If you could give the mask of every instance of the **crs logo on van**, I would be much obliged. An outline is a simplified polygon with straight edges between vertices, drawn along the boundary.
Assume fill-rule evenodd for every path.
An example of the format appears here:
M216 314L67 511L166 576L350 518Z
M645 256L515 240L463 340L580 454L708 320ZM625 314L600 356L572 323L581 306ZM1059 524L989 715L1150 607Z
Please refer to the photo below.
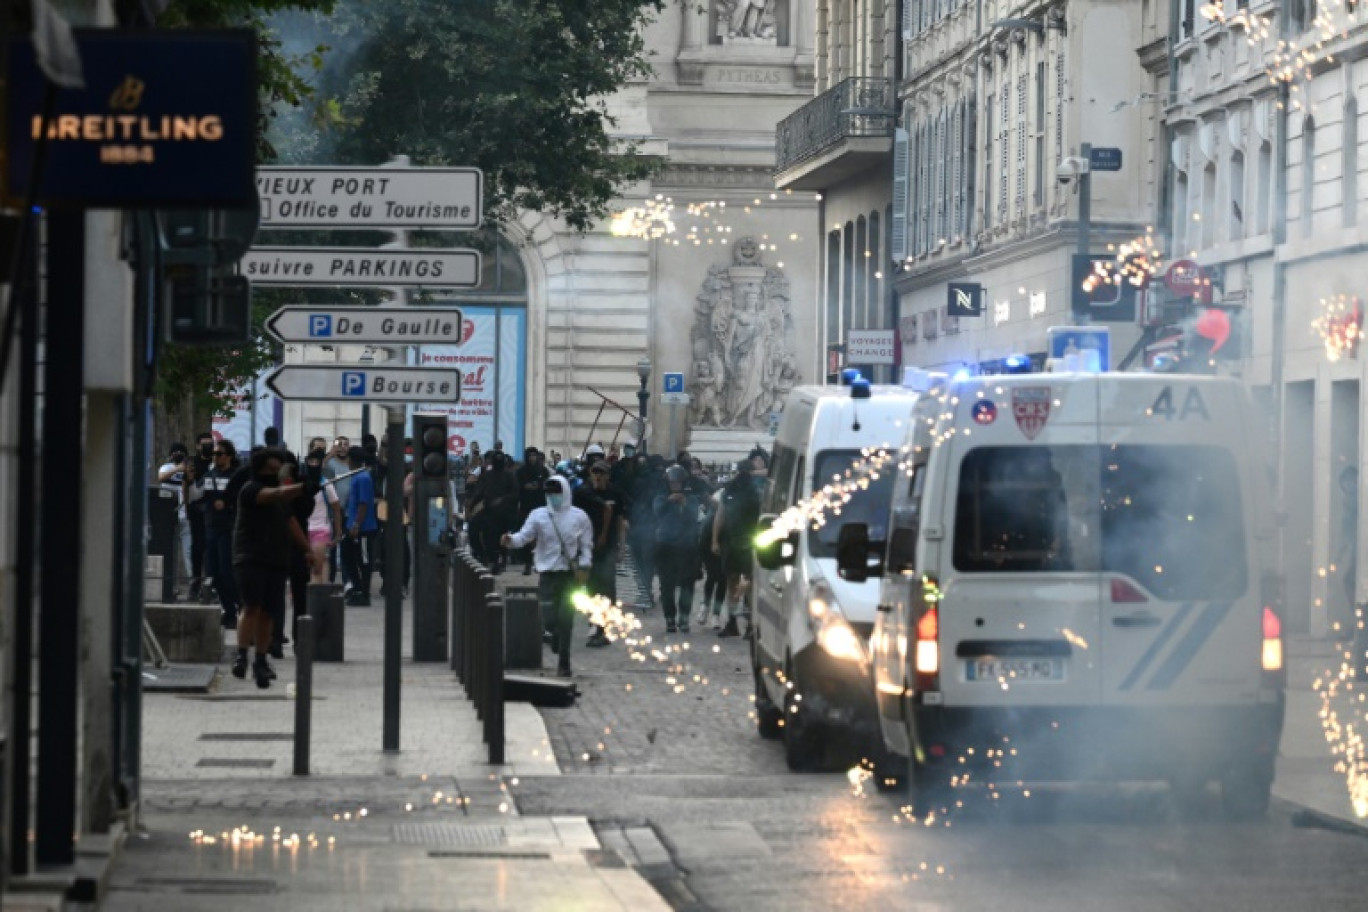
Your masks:
M1051 405L1051 391L1049 387L1017 387L1012 390L1012 409L1014 417L1019 428L1028 440L1034 440L1048 421Z

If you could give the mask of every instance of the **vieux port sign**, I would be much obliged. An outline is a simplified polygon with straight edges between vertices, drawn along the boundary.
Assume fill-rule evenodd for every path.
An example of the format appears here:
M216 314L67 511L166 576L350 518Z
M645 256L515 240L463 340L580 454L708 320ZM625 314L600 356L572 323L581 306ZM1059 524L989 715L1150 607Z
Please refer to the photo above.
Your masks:
M8 103L3 125L8 156L1 178L9 203L20 204L30 196L43 205L93 208L246 207L255 205L254 167L257 114L254 33L248 29L209 31L177 30L137 31L96 29L75 31L86 87L56 88L51 117L42 117L48 83L38 65L33 44L25 37L8 41L8 65L4 75ZM38 145L46 147L40 186L29 187Z
M476 168L391 168L295 167L271 166L258 169L256 181L261 203L261 228L406 228L411 229L474 230L482 224L482 172Z

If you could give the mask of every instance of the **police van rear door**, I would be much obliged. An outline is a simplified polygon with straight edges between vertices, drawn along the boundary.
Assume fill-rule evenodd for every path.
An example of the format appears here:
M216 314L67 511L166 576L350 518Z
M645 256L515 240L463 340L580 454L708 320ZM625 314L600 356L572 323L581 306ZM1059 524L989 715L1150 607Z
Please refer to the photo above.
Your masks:
M1037 375L978 379L957 385L952 392L953 430L941 443L944 472L943 530L927 530L927 535L941 534L940 683L946 706L1093 706L1100 702L1101 679L1095 651L1099 638L1101 584L1096 569L1096 482L1099 473L1096 378L1082 375Z
M1227 704L1254 700L1260 681L1261 610L1250 523L1255 520L1249 500L1248 414L1243 391L1231 380L1173 375L1109 375L1099 387L1102 422L1101 567L1104 584L1101 636L1104 702L1116 706Z

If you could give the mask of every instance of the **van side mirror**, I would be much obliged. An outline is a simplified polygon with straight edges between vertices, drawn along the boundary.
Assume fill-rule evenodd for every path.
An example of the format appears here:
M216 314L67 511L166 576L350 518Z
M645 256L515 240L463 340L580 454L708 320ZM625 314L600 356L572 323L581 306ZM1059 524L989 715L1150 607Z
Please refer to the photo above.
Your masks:
M839 532L836 553L838 574L842 579L852 582L863 582L871 577L879 577L883 575L882 550L883 542L870 542L867 523L849 523L842 526ZM871 553L877 555L872 563L870 558Z
M791 565L795 562L800 544L800 532L794 531L784 537L773 541L763 547L757 544L754 550L756 562L765 570L775 570ZM773 525L777 518L773 513L760 516L759 528L766 529Z

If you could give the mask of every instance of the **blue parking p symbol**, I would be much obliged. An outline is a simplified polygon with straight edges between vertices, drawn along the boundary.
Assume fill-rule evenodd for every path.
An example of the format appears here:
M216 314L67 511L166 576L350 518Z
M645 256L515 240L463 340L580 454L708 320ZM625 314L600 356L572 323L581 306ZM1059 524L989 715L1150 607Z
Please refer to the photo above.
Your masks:
M365 395L366 381L366 373L359 371L347 371L342 373L341 382L343 396L350 397L360 397Z
M331 337L332 333L332 315L320 314L309 316L309 333L310 337Z

